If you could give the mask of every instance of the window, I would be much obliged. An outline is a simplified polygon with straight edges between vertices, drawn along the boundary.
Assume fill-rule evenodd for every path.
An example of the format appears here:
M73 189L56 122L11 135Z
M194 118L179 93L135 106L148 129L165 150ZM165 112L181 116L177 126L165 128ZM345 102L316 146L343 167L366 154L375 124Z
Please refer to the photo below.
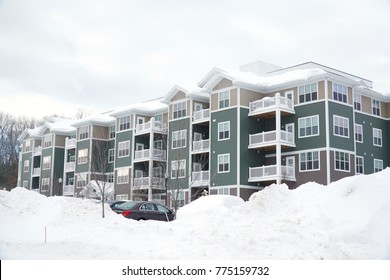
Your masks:
M335 100L340 102L347 103L348 102L347 93L347 87L343 85L335 83L333 83L333 100Z
M41 189L42 192L45 192L49 190L50 180L50 178L42 178L42 182Z
M226 108L230 106L230 91L222 91L224 92L219 92L218 95L219 109Z
M374 172L379 172L383 170L383 160L375 159L374 160Z
M108 154L108 161L109 163L114 162L115 158L115 149L109 149Z
M375 115L380 116L380 101L378 100L372 99L372 114Z
M31 151L31 139L29 139L25 141L25 152L27 152Z
M320 169L319 162L319 152L317 151L309 151L311 152L306 152L300 153L300 171L309 171L318 170Z
M221 154L223 155L218 155L218 173L225 173L230 172L230 154Z
M309 102L312 101L317 100L317 83L314 83L303 86L300 86L299 89L299 103Z
M350 157L349 153L335 151L335 170L344 171L350 171Z
M364 174L364 158L359 156L356 156L355 161L356 159L356 174Z
M349 138L349 119L335 115L333 115L333 121L334 135L340 136L344 137Z
M24 163L24 172L28 172L29 170L29 160L25 160Z
M373 145L376 146L380 146L381 148L382 144L382 130L380 129L373 128Z
M203 109L203 105L200 103L194 103L194 110L195 112L200 111Z
M163 122L163 114L158 114L154 116L155 121L162 122Z
M87 126L79 128L79 139L82 140L80 139L85 139L89 138L89 126Z
M124 116L119 119L119 131L121 131L126 130L130 128L130 115L126 116Z
M120 195L116 195L116 200L128 200L128 195L127 194L124 194Z
M125 157L129 156L130 152L130 141L123 141L118 143L118 158Z
M357 94L354 94L354 109L358 111L361 111L361 95Z
M355 124L355 141L361 143L363 143L363 126L359 124Z
M115 124L114 126L110 126L109 131L109 135L110 139L114 139L115 137Z
M87 180L88 174L84 173L79 173L77 176L77 188L81 188L86 186L87 184Z
M184 102L181 102L173 104L173 119L176 119L181 118L186 116L186 101L182 101Z
M122 168L124 169L118 169L117 172L117 183L119 184L123 184L128 183L129 179L129 172L127 168Z
M110 183L114 183L114 173L108 173L107 176L107 182Z
M44 138L44 142L43 147L46 148L44 147L48 147L52 146L52 135L45 135Z
M319 135L319 123L318 118L319 120L318 114L317 116L313 116L301 118L298 120L299 138L313 136Z
M178 131L174 131L172 134L172 149L182 148L186 147L187 130L180 130Z
M228 122L223 122L218 124L218 140L225 140L230 139L230 121L226 121Z
M220 195L230 195L230 188L219 188L217 192L219 196Z
M51 156L46 156L44 157L43 158L43 163L42 168L43 170L47 170L50 169L51 165Z
M88 162L88 149L83 149L78 151L78 164L84 164Z
M185 159L181 160L171 161L171 178L184 178L186 175L186 160Z

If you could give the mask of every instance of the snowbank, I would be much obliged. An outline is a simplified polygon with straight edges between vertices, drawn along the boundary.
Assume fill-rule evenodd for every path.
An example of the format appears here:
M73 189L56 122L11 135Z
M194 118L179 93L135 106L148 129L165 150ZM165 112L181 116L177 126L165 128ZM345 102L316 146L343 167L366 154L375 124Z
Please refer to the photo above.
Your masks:
M361 175L343 179L328 186L308 183L294 190L289 190L286 185L272 185L255 194L245 203L239 198L228 196L211 196L203 197L184 207L178 211L178 220L169 223L154 221L139 222L127 219L114 213L107 207L105 220L101 218L101 206L93 202L74 198L56 197L47 198L34 192L19 188L15 189L10 192L0 191L0 259L7 259L390 259L390 168L378 173L365 176ZM47 243L44 243L44 227L48 230Z

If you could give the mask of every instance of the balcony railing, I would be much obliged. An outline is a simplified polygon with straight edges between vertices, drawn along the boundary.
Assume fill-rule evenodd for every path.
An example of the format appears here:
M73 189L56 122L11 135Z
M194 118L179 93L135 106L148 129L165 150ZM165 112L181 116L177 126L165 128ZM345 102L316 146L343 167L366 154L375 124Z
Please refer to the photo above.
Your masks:
M196 172L192 172L192 174L191 181L192 181L194 186L204 185L208 185L209 181L209 171L194 171Z
M166 150L154 149L152 149L153 156L152 154L151 156L151 150L149 149L145 149L143 150L135 151L134 160L137 161L142 161L151 159L156 160L165 160L166 158Z
M162 133L167 133L166 124L159 121L155 121L154 118L150 118L152 119L148 122L136 125L136 134L140 134L150 132L152 131Z
M33 171L33 176L40 176L41 174L41 168L40 167L38 168L34 168Z
M193 150L191 150L195 153L204 152L208 152L210 148L210 140L208 139L204 139L206 140L194 141L193 142Z
M279 95L281 94L277 94L273 97L264 97L263 99L252 102L249 103L249 115L255 115L271 111L277 108L279 108L285 111L287 111L291 113L294 113L293 101L292 100L282 96Z
M75 162L66 162L64 167L65 171L74 171L75 169Z
M36 147L34 149L34 155L40 155L42 152L42 147L40 146Z
M193 122L199 122L208 121L210 118L210 109L203 109L205 110L195 111L193 114Z
M254 148L278 144L277 141L277 131L269 131L267 132L263 132L249 135L249 144L248 148ZM280 144L285 145L291 146L295 146L294 135L293 133L285 131L279 131L280 135Z
M65 143L65 147L68 149L77 147L76 146L76 141L78 141L74 138L66 138Z
M150 187L148 186L152 186L153 189L165 189L165 182L164 178L158 177L151 177L153 178L147 177L143 177L139 178L135 178L134 181L134 187L137 188L142 189L146 189ZM151 183L150 181L151 178Z
M73 195L74 193L74 185L65 185L63 188L63 194L66 195Z
M275 165L267 165L269 166L265 166L249 168L249 182L266 181L272 180L276 180L277 176L277 166ZM295 170L293 166L281 166L281 176L283 180L295 181Z

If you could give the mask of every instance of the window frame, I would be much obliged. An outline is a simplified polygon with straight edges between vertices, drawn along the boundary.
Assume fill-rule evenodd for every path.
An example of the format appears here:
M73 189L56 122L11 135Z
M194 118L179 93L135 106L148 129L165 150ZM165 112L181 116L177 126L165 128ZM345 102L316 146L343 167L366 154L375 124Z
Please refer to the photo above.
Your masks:
M354 93L353 97L354 105L354 109L357 111L362 111L362 103L361 98L362 98L361 94Z
M223 122L218 123L218 141L230 140L230 121L225 121ZM227 128L225 127L227 124L228 128L227 130L220 130ZM221 138L221 133L223 133L223 138ZM227 132L227 136L226 134Z
M372 128L373 140L373 146L380 147L384 146L383 145L383 138L382 129L374 128ZM376 140L377 139L379 140ZM378 143L379 142L381 143Z
M177 130L172 132L172 149L175 149L186 148L187 144L187 129L182 129L184 130Z
M349 138L349 118L347 118L337 115L333 115L333 135L336 136L345 138ZM336 130L337 128L339 128L337 133ZM343 135L345 134L345 129L347 135ZM346 128L345 126L346 124Z
M355 174L364 174L364 157L362 156L355 156ZM361 172L357 171L360 169L361 169ZM359 160L361 160L361 164L358 163L360 163Z
M50 188L50 177L44 177L46 178L42 178L41 187L41 192L48 192Z
M231 93L230 90L225 90L218 92L218 109L220 109L229 108L230 106Z
M379 172L383 170L383 160L379 159L375 159L374 157L374 173L375 173ZM378 167L377 169L379 163L380 165L379 169Z
M319 136L320 134L320 122L319 115L313 115L311 116L310 116L298 118L298 138L303 138ZM315 119L317 120L317 133L308 135L306 133L308 127L306 127L307 121L306 121L307 119L311 119L311 122L312 124L313 122L312 120ZM304 120L305 120L305 127L304 126L305 131L305 135L302 136L301 133L301 121ZM311 125L311 129L313 132L313 125Z
M381 116L381 107L380 109L381 105L380 100L374 99L372 99L371 102L372 111L372 115L379 116ZM376 105L377 102L377 107Z
M24 168L23 169L25 173L29 172L30 168L29 169L30 164L30 160L24 160Z
M186 117L187 115L187 102L185 99L184 101L180 101L173 104L172 105L172 119L174 120Z
M185 178L186 176L186 159L183 159L179 160L175 160L171 161L171 179L176 179Z
M53 144L53 135L51 134L46 134L48 135L44 135L43 138L43 148L51 147Z
M117 169L116 180L117 184L125 184L129 183L129 172L128 168L120 168L122 169ZM126 173L126 175L121 174L123 173Z
M118 142L118 158L130 157L130 141L128 140L126 141L124 141Z
M129 130L131 126L130 127L131 121L131 116L129 115L125 115L127 116L123 116L119 118L119 131L122 131Z
M46 156L42 158L42 170L50 170L51 166L51 156Z
M88 162L88 156L89 152L88 149L89 148L85 149L78 150L78 156L77 154L78 162L77 160L78 164L78 165L85 164L89 163ZM84 153L85 153L85 155L80 155Z
M350 164L351 162L351 154L347 152L341 151L334 151L334 169L335 171L346 172L350 172L351 168ZM348 169L344 168L340 168L343 164L348 167ZM339 160L339 167L337 167L337 163ZM344 157L344 161L341 157L342 154ZM338 155L340 156L337 156Z
M317 101L318 99L318 84L317 82L315 83L311 83L300 86L298 86L298 96L299 104L308 103L308 102ZM315 87L315 90L313 90L313 87ZM309 92L305 92L308 90L309 90ZM300 97L303 97L303 100L301 100L302 98ZM311 100L306 100L309 99Z
M348 88L347 86L340 83L333 82L332 85L332 100L336 101L341 103L348 104ZM341 87L341 91L339 93L339 87ZM335 93L337 96L337 98L335 98ZM343 92L343 89L345 89L345 92ZM340 99L341 96L341 101ZM344 99L345 96L345 101Z
M308 172L319 171L321 167L320 160L320 151L316 150L313 150L309 151L299 152L299 172ZM302 163L304 162L305 164L305 169L302 169ZM315 162L317 162L318 160L318 166L319 167L315 168ZM306 156L305 157L305 159L306 160L302 161L302 155ZM311 163L311 167L309 170L308 166L308 163ZM317 154L316 159L314 156L315 152ZM309 158L308 155L311 154L310 159L307 158Z
M113 149L109 149L108 152L108 163L111 163L115 161L115 148L111 148Z
M223 154L219 154L218 157L217 166L218 164L218 173L230 173L230 153L227 153ZM222 165L222 170L221 170L220 166L221 167ZM227 169L226 171L226 167L227 165Z
M359 143L363 143L364 140L363 135L363 125L359 124L355 124L354 126L355 132L355 142ZM359 135L361 136L361 140L357 139L358 134Z

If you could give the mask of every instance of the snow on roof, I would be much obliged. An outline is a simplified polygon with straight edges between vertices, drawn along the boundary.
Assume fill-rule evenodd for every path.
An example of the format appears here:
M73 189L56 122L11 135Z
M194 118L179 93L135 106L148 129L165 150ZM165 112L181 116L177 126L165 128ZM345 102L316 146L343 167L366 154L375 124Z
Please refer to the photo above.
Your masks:
M50 119L54 121L52 122L46 122L44 126L45 126L50 129L51 132L62 134L71 134L75 132L76 131L75 127L72 126L72 124L74 120L69 119L57 118L52 118Z
M166 103L169 103L172 99L177 93L181 92L185 93L186 97L197 100L208 101L209 101L210 96L206 89L203 89L196 85L189 85L185 86L175 85L166 95L164 99Z
M95 114L90 116L89 116L76 121L73 121L72 125L75 127L80 127L89 124L94 124L106 126L115 124L115 118L107 114Z
M130 112L140 113L148 115L151 115L168 110L168 105L163 102L163 98L157 98L159 99L155 99L142 102L138 102L127 106L122 107L112 111L109 115L116 117L126 114Z

